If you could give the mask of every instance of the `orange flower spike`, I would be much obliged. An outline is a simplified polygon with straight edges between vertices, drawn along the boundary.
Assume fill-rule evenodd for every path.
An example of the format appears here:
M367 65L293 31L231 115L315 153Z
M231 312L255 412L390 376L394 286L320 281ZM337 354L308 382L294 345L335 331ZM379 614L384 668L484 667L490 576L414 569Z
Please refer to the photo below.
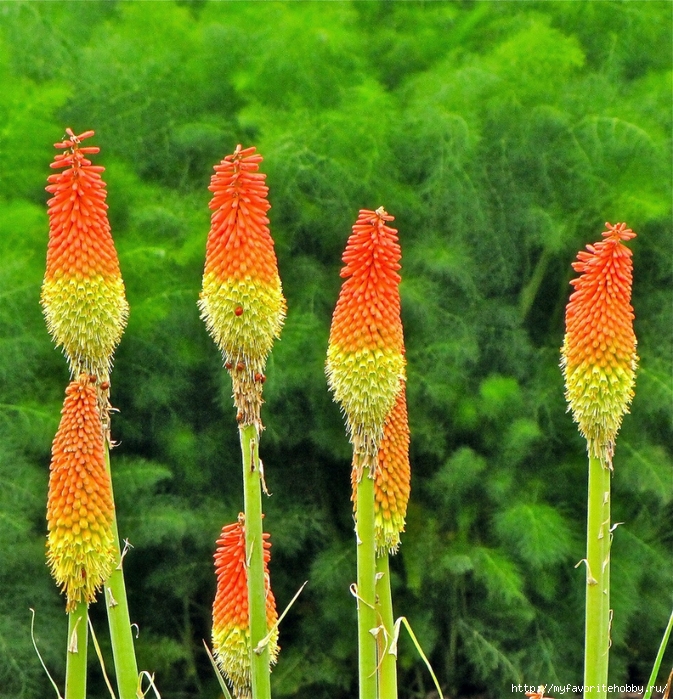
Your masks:
M47 191L52 194L48 211L50 227L46 271L42 288L41 301L48 329L57 346L61 346L68 359L72 376L87 373L103 376L109 375L114 350L121 339L128 315L128 304L107 216L106 186L100 174L105 169L94 165L84 156L99 152L98 147L82 147L81 142L95 133L88 131L76 136L67 128L68 139L54 145L65 152L56 155L51 167L62 171L49 177Z
M405 519L410 492L410 480L411 476L409 456L410 432L409 434L405 384L401 381L401 387L394 405L385 422L382 440L379 447L377 469L374 487L375 528L374 535L378 555L382 555L386 552L396 553L400 543L400 535L405 529ZM351 473L352 491L352 502L356 502L357 471L353 469Z
M341 404L346 417L350 437L354 447L354 464L359 478L364 465L374 472L385 420L391 409L400 390L400 381L405 379L404 341L400 316L399 275L401 253L396 230L385 225L394 219L381 207L377 211L361 210L343 256L346 265L340 275L345 278L332 319L326 365L328 383L336 401Z
M114 561L114 538L112 526L114 510L110 479L105 463L103 433L98 405L98 396L94 378L83 374L79 380L71 382L67 388L60 424L52 445L47 514L48 529L47 558L53 576L66 595L66 611L72 611L80 601L93 602L97 591L112 572Z
M250 648L246 555L245 550L245 515L240 513L237 522L223 527L214 556L217 581L217 589L213 607L213 624L212 635L214 656L219 666L232 684L237 699L251 699ZM270 560L270 550L269 533L264 533L264 569L266 585L266 609L267 629L271 630L278 620L275 599L271 591L268 564ZM275 664L279 652L277 628L269 640L270 663Z
M209 189L214 193L209 206L213 211L207 245L204 275L199 307L208 330L223 354L225 365L232 375L235 403L241 413L241 424L258 424L265 364L275 339L279 337L286 311L273 243L268 226L269 221L266 214L270 207L267 197L266 175L258 172L262 157L255 154L255 147L242 149L239 144L233 154L227 156L217 165Z
M572 267L581 275L570 282L575 288L566 309L566 329L561 360L566 386L566 398L581 433L587 439L589 455L611 466L615 440L624 414L628 412L632 397L638 358L636 352L637 343L633 328L633 309L630 303L632 282L632 251L621 243L637 236L623 223L613 225L606 223L607 231L603 233L604 240L587 246L587 252L581 251Z

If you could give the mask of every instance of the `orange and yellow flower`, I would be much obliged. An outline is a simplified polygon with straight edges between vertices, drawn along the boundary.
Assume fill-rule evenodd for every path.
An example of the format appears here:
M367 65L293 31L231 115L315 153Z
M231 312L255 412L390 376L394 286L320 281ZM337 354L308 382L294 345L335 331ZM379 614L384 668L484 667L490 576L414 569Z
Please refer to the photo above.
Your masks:
M98 404L98 393L94 384L95 378L84 374L78 380L71 382L67 388L60 424L52 445L47 515L48 526L47 557L53 576L66 595L66 610L71 611L82 601L93 602L97 591L112 572L115 552L113 529L114 507L110 479L105 462L103 433Z
M262 157L255 154L255 147L243 149L239 145L234 153L225 157L215 168L209 189L214 193L209 206L213 211L207 245L203 285L198 305L208 330L221 350L234 384L234 400L241 413L239 419L242 424L259 424L259 412L266 361L275 339L279 337L286 310L273 242L269 232L267 213L270 207L267 197L266 175L258 172Z
M329 386L345 414L350 437L354 448L354 462L359 478L363 467L368 466L374 472L385 420L394 404L405 376L404 342L400 315L399 274L401 253L396 230L385 224L395 219L381 208L376 211L361 210L343 256L345 265L340 274L345 278L332 319L327 356L326 369Z
M106 377L110 372L113 352L120 340L128 317L128 304L107 216L106 186L100 174L105 168L92 165L86 155L100 152L98 147L82 147L80 143L95 133L88 131L76 136L67 128L67 138L54 146L66 152L56 155L51 167L62 171L49 177L47 191L52 194L48 211L50 227L46 271L42 289L41 300L49 332L67 356L73 377L83 372Z
M406 514L410 491L410 480L411 476L409 456L410 432L409 434L405 383L401 381L401 387L394 405L385 422L383 434L379 447L377 468L374 486L375 509L374 536L378 555L382 555L386 552L395 553L400 545L400 534L404 531ZM357 473L353 468L351 477L352 487L352 502L356 504Z
M251 699L251 651L249 623L247 575L245 540L245 517L241 512L237 522L223 527L214 557L217 580L217 588L213 608L213 625L212 634L214 658L233 686L237 699ZM270 556L269 533L264 533L264 569L266 593L266 610L267 630L271 630L278 620L275 599L271 591L268 567ZM270 662L275 664L279 652L277 628L272 635L269 644Z
M621 223L614 225L606 223L607 230L603 234L603 240L587 247L587 252L581 251L572 267L582 275L570 282L575 288L566 309L566 329L561 360L566 386L566 397L580 431L587 441L589 455L611 466L616 436L634 394L635 373L637 368L636 339L633 327L634 313L630 303L632 282L632 252L622 242L634 238L636 234Z

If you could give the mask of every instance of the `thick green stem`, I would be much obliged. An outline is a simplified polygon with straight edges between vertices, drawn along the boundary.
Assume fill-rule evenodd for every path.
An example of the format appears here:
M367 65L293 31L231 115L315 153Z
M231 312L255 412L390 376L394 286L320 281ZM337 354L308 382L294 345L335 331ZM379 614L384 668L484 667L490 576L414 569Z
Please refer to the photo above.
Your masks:
M87 602L82 601L68 616L68 641L65 690L65 699L85 699L86 695L87 671L88 614Z
M610 469L598 459L591 457L589 464L588 510L587 525L587 559L585 644L584 699L605 699L607 692L611 617L610 606L610 545L611 541L610 510Z
M389 562L389 554L386 552L376 558L376 584L377 606L381 622L385 630L382 648L383 653L379 665L379 699L397 699L398 694L397 687L397 656L388 652L393 637L394 623Z
M115 546L115 566L111 575L104 585L105 601L108 617L113 655L119 695L119 699L137 699L139 684L138 677L138 671L123 572L123 563L119 543L119 537L115 510L113 522L113 531ZM109 474L110 468L109 447L106 445L106 465Z
M261 482L262 476L259 456L258 433L254 424L240 427L240 437L242 453L244 492L246 550L248 565L248 597L250 617L251 659L252 693L253 699L271 699L270 680L270 656L267 644L259 654L254 650L260 642L268 633L266 617L266 592L263 557L263 537L261 491Z
M374 528L374 481L369 476L369 469L365 467L361 479L357 486L356 507L357 573L358 643L359 678L359 699L377 699L377 649L375 636L370 632L377 627L375 603L376 572Z

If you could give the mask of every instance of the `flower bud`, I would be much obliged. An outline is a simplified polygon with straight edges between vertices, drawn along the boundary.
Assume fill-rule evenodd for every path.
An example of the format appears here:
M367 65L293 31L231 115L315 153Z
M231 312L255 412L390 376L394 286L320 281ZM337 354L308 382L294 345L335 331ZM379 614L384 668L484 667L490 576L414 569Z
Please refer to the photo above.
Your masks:
M378 555L382 555L386 552L396 553L400 543L400 534L404 531L406 514L410 491L410 471L409 450L410 436L408 422L405 384L401 381L401 388L394 405L384 424L383 436L380 443L374 487L374 507L375 511L374 528L374 537ZM352 500L355 506L356 501L357 471L353 468L351 477L352 487Z
M245 540L245 517L241 512L237 522L223 527L214 557L217 580L217 589L213 607L213 623L212 634L214 657L218 665L232 684L237 699L251 699L251 650L249 623L247 576ZM275 599L271 591L268 567L271 546L268 533L264 533L264 569L266 593L266 611L267 629L271 630L278 620ZM277 628L272 635L268 645L271 664L275 664L279 652Z
M255 147L241 149L240 144L234 153L225 157L216 168L209 188L214 194L209 206L213 211L207 245L203 284L198 305L209 332L222 352L225 365L235 367L236 371L231 370L235 405L242 414L242 425L260 424L262 384L253 377L263 374L267 358L275 339L279 337L286 311L273 243L269 231L266 213L270 207L267 198L268 188L265 184L265 175L258 172L261 156L255 154Z
M92 165L86 154L97 152L97 148L80 148L81 141L93 135L93 130L77 136L68 128L68 138L54 146L66 152L56 155L51 167L62 171L49 177L47 191L52 193L48 211L50 227L46 271L42 287L41 302L49 331L57 345L62 347L74 376L84 373L105 377L109 375L114 351L121 338L128 316L128 304L107 216L106 186L100 175L104 168Z
M354 449L354 463L359 481L364 466L374 475L384 423L394 404L405 376L404 342L400 315L399 274L401 254L396 231L385 224L393 219L382 207L376 211L361 210L343 256L345 266L340 275L345 278L332 319L326 365L328 384L345 415L350 438Z
M638 361L633 323L634 316L631 304L632 268L632 251L621 243L636 236L624 223L613 225L606 223L607 231L603 233L604 240L587 246L587 252L581 251L572 267L581 275L570 282L575 287L566 309L566 331L563 344L561 364L566 384L566 398L581 433L587 439L588 454L611 467L615 440L624 414L628 412L634 392L635 374Z
M71 611L82 601L89 603L95 601L95 594L112 572L115 554L113 527L114 507L109 473L106 469L102 428L96 387L91 383L89 375L82 375L79 380L71 382L67 388L60 424L52 445L47 514L48 529L47 558L53 576L66 595L66 611Z

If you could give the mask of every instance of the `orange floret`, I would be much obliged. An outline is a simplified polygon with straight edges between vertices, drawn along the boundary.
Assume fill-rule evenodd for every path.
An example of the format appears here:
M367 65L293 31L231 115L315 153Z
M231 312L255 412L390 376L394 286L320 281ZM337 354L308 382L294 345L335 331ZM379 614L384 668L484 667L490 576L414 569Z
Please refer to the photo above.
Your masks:
M92 136L95 132L89 131L76 136L67 128L68 139L54 145L65 152L55 156L51 168L64 170L49 177L47 191L53 194L48 211L50 227L46 271L42 289L41 300L49 331L57 345L62 347L68 359L73 377L85 372L107 377L111 367L113 352L120 340L128 315L124 286L107 216L106 187L100 175L104 168L92 165L86 155L99 152L98 147L81 147L81 141Z
M241 424L260 424L259 414L266 361L275 339L279 337L286 310L273 242L269 232L267 212L270 207L267 198L268 188L265 184L265 175L258 172L262 157L255 154L255 147L244 149L239 145L234 153L225 157L216 168L209 188L214 194L209 206L213 211L207 244L205 268L199 306L208 330L222 352L226 366L232 376L235 403L239 410Z
M251 699L251 656L248 604L247 573L245 546L245 517L241 512L237 522L223 527L214 557L217 580L217 589L213 607L213 624L212 635L214 656L219 666L232 684L237 699ZM271 591L268 567L270 556L269 534L264 532L264 570L266 586L266 607L267 629L271 630L278 620L275 599ZM269 644L270 662L275 665L279 652L277 628L272 635Z
M326 365L328 383L345 414L350 437L354 447L355 463L358 479L364 465L374 472L385 419L392 408L405 376L404 342L400 315L399 274L401 253L396 230L385 224L395 219L381 208L376 211L361 210L343 256L346 265L340 275L345 278L332 319Z
M602 234L605 239L587 247L587 252L581 251L572 267L581 275L570 282L575 288L566 309L566 329L561 360L566 386L566 397L581 433L587 440L589 455L611 466L615 440L624 414L628 411L634 392L635 374L638 361L633 323L634 316L631 304L632 270L632 252L622 242L634 238L636 234L621 223L614 225L606 223L607 231Z
M400 535L404 530L406 513L410 492L410 481L411 477L409 455L410 433L409 434L405 384L401 381L401 387L394 405L386 420L378 454L378 461L374 487L375 528L374 533L378 556L386 552L395 553L399 547ZM352 487L352 500L355 506L357 482L356 469L353 468L351 477Z
M97 391L88 375L82 375L78 381L71 382L67 388L60 424L52 445L47 514L48 529L47 548L47 559L53 576L66 595L66 611L71 611L82 601L89 603L95 601L96 592L112 572L115 551L113 529L114 507L109 473L106 469L102 427L98 405Z

